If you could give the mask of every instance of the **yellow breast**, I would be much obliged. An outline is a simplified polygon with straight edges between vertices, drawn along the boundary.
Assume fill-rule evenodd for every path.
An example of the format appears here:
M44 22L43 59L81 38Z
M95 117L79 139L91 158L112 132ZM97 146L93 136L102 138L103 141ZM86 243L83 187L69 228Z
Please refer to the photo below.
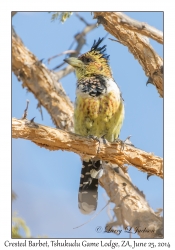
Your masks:
M105 135L105 138L109 141L113 141L118 138L124 117L124 108L122 99L117 99L114 93L110 92L105 95L101 95L98 97L84 96L78 95L76 101L74 116L75 124L75 133L85 136L89 135L93 135L99 137L99 138Z

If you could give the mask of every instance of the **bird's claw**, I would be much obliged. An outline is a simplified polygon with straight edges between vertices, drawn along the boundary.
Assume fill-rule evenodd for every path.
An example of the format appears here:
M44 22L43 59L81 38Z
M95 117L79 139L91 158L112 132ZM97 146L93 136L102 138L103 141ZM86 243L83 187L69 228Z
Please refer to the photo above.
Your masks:
M99 145L97 151L97 155L99 153L100 147L101 142L102 143L107 145L108 143L108 142L104 137L106 136L104 135L100 138L96 137L98 136L88 135L88 138L95 140L99 142Z
M127 137L124 141L125 144L129 145L134 146L131 142L130 140L131 136L131 135Z
M131 142L130 140L131 136L132 135L129 136L123 141L119 139L116 139L115 142L120 142L121 146L121 150L124 150L124 145L126 144L127 145L134 146Z

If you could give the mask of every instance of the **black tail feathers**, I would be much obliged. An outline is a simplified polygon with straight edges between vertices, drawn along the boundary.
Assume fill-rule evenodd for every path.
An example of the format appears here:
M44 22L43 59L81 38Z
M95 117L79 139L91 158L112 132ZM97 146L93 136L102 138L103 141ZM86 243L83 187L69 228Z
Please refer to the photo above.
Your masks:
M98 180L97 178L99 170L102 168L102 161L98 160L99 161L88 160L90 161L83 161L82 163L82 167L80 180L80 184L78 197L79 207L80 211L84 214L88 214L95 210L96 210L98 197Z

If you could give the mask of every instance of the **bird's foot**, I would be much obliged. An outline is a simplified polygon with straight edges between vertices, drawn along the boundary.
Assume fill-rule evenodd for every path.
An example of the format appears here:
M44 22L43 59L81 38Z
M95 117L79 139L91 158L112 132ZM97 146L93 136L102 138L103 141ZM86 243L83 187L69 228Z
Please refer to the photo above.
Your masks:
M96 136L92 135L91 135L86 136L90 139L92 139L98 142L99 142L99 145L97 150L97 154L98 154L100 146L100 139Z
M131 135L127 137L124 141L125 144L129 145L134 146L131 142L130 137L131 139Z
M108 141L105 139L105 135L107 134L103 135L100 139L99 137L99 146L97 152L98 154L99 152L101 143L106 144L104 145L108 145Z
M115 142L120 142L121 144L121 150L124 150L124 146L125 144L128 145L133 146L134 148L134 146L131 142L130 140L131 136L132 135L128 136L124 141L119 140L121 139L116 139Z
M107 145L108 143L109 142L105 139L105 135L107 134L104 134L100 139L102 142L103 143Z
M147 175L147 179L148 181L150 177L154 175L150 173L148 173Z
M88 135L87 137L88 139L92 139L98 141L99 141L98 137L93 135Z
M97 155L99 152L101 143L106 144L107 146L108 142L105 138L104 138L106 134L104 135L100 138L96 137L98 136L88 135L88 138L90 138L99 142L99 145L97 151Z

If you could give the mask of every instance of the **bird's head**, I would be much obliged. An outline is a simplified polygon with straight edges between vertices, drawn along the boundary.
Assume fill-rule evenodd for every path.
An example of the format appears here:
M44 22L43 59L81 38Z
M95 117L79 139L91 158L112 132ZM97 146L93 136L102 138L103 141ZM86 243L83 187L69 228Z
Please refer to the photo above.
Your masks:
M105 54L106 49L106 45L102 46L104 47L99 47L100 43L102 42L104 38L100 39L100 37L96 43L96 39L93 45L91 48L91 50L83 54L77 58L75 57L70 57L64 60L66 62L72 66L74 67L76 75L78 79L79 80L86 77L89 77L97 75L102 75L108 77L112 77L112 73L110 68L108 58L109 60L109 55Z

